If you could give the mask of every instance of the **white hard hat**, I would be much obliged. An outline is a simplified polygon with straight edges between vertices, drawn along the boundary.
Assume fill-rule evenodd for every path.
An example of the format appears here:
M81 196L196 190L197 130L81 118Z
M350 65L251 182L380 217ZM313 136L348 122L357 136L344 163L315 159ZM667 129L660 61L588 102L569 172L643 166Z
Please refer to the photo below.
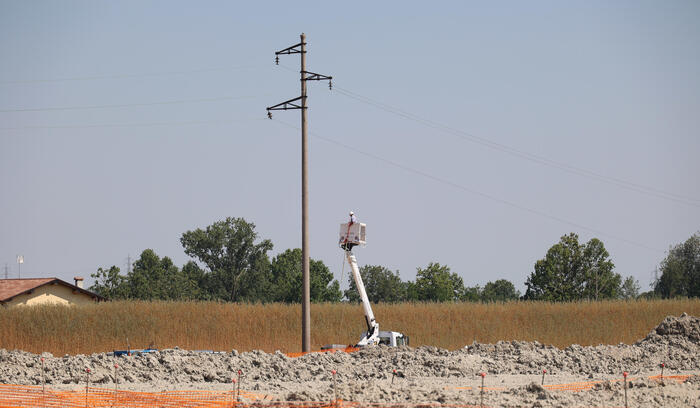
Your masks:
M349 215L353 216L351 215L354 215L354 213L355 212L351 211L350 210Z

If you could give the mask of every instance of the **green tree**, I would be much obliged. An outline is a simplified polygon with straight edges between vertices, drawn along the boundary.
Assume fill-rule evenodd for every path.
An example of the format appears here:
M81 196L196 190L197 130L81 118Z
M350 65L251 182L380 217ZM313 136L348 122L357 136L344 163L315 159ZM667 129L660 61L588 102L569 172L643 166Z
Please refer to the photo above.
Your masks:
M504 279L500 279L493 282L488 282L485 286L482 292L481 297L482 300L488 302L503 302L511 300L516 300L520 298L520 292L515 287L513 283Z
M527 288L525 298L533 300L564 301L571 301L585 299L617 298L621 282L621 276L613 271L614 266L602 242L595 238L582 245L578 241L578 234L572 233L561 237L561 241L549 249L544 259L538 260L535 265L533 273L527 278L526 283Z
M360 268L360 272L369 300L374 303L387 302L398 302L406 300L406 286L400 277L398 271L394 273L386 267L375 265L367 265ZM352 302L360 302L360 297L352 273L349 273L348 281L349 283L349 289L344 292L346 298Z
M465 287L463 294L460 300L465 301L474 302L478 302L482 300L482 296L483 290L479 285L472 287Z
M126 277L120 274L120 268L113 266L108 269L98 268L97 272L90 276L95 279L95 283L88 289L108 299L116 300L119 299L124 299L128 297L128 290L126 286Z
M139 258L134 262L132 271L126 276L129 298L144 300L178 300L190 298L189 294L183 292L188 283L186 282L182 273L168 256L161 258L151 249L146 249L141 254ZM196 285L196 282L188 284Z
M160 258L152 249L145 249L134 263L132 271L126 276L121 275L118 267L112 266L108 271L100 267L96 273L91 275L95 280L95 284L89 289L109 299L174 300L197 300L211 298L201 289L204 278L203 271L192 261L185 264L181 270L176 267L170 258L166 257Z
M459 300L464 296L464 287L462 278L455 273L451 273L449 267L440 265L439 263L431 263L424 269L418 267L416 280L415 284L418 297L418 300L441 302Z
M240 218L229 218L216 222L204 229L184 232L180 240L186 254L198 260L208 268L205 280L206 289L213 298L230 301L255 300L268 300L270 285L270 262L267 254L273 247L272 242L268 239L257 242L258 235L255 231L255 225Z
M641 288L638 281L632 276L628 276L623 282L620 288L620 298L623 299L630 300L637 299L640 295L640 290Z
M205 291L205 275L203 270L193 261L188 261L179 272L173 283L173 292L177 295L173 295L173 299L184 300L210 300L211 296Z
M289 249L273 258L270 269L271 273L271 300L280 302L295 303L300 303L302 295L302 272L301 268L302 252L300 248ZM310 301L315 302L338 302L341 298L341 293L338 281L333 279L333 275L328 268L322 261L310 259Z
M419 301L420 299L416 283L412 281L407 281L403 283L404 289L403 289L406 295L405 300L408 301L412 302Z
M696 233L683 243L672 247L666 257L661 263L660 268L662 275L658 278L654 284L654 292L659 295L665 298L671 298L679 296L694 297L700 297L700 232Z

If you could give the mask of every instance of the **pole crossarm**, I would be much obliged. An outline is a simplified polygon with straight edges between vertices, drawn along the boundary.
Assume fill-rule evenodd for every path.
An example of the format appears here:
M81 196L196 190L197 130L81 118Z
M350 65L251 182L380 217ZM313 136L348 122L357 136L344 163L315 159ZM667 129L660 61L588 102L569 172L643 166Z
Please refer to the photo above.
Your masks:
M303 79L306 80L332 80L332 76L328 76L308 71L303 71L303 73L308 75Z
M275 55L284 55L293 54L304 53L307 51L303 51L300 49L302 45L305 45L306 43L301 42L299 43L279 51L275 51Z
M278 104L270 107L265 108L269 111L274 110L284 110L297 109L301 109L306 108L293 102L298 101L302 100L302 99L301 95L300 97L294 98Z
M304 46L307 44L303 41L299 43L279 51L275 51L275 62L278 66L279 64L279 55L301 54L305 54L306 52L304 48Z

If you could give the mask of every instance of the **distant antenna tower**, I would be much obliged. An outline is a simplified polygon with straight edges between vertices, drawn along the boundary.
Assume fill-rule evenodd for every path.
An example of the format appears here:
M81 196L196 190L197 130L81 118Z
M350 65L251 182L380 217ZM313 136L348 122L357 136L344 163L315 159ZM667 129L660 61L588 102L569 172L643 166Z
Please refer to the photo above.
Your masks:
M8 274L9 268L7 263L5 263L4 270L4 279L8 280Z
M127 259L127 273L130 273L131 271L131 259L130 254L128 254Z
M22 255L17 255L18 271L18 278L22 279L21 278L21 266L24 262L24 256Z

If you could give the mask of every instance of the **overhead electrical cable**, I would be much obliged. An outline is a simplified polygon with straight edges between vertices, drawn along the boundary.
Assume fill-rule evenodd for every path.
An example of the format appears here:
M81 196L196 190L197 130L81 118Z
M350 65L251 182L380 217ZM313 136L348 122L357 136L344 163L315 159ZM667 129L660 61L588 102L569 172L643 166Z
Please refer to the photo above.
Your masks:
M431 174L383 157L356 148L336 140L324 137L319 135L315 132L309 132L313 137L365 156L411 173L421 176L425 178L484 198L493 201L545 218L549 219L604 236L641 248L658 252L663 253L664 251L638 242L621 237L571 221L561 217L520 205L510 201L467 187L463 185ZM275 121L279 123L291 128L299 130L299 126L280 120Z
M38 79L17 80L9 81L0 81L0 85L11 84L49 83L55 82L83 81L109 79L121 79L147 77L153 77L194 74L212 72L250 69L255 68L252 66L239 66L235 67L228 67L208 68L184 71L145 73L120 74L74 77L60 78Z
M263 117L249 118L245 118L234 120L212 120L190 121L159 122L141 123L123 123L101 124L81 124L59 125L47 125L8 127L0 127L0 130L12 130L35 129L70 129L93 128L111 128L134 127L147 127L170 126L198 125L211 124L229 124L249 120L268 120L268 117L261 116Z
M533 162L558 169L569 173L607 183L636 192L691 206L700 207L700 200L693 198L665 191L652 187L619 179L614 177L604 175L582 168L559 162L514 148L510 146L481 137L472 134L416 115L398 108L385 104L335 85L334 89L340 94L363 103L371 105L393 114L422 124L428 127L445 132L474 143Z
M585 169L556 161L520 150L458 129L453 128L419 116L401 109L375 100L335 85L334 89L339 93L354 100L371 105L401 117L418 122L426 126L452 134L466 140L480 144L487 147L544 165L556 168L563 171L615 185L622 188L691 206L700 207L699 199L665 191L652 187L639 184L604 175ZM279 65L285 70L295 71L288 67Z
M116 108L135 107L161 105L179 104L188 103L216 102L230 100L247 99L251 99L259 97L264 95L260 95L256 96L230 96L195 99L189 99L169 101L165 101L142 103L119 104L107 105L97 105L79 106L57 107L30 108L0 109L0 112L28 112L51 111L81 110L88 109L97 109Z
M371 105L398 116L453 135L465 140L508 154L543 165L555 168L569 173L603 182L640 193L700 208L700 199L669 192L653 187L631 182L553 160L534 154L497 142L427 119L393 106L386 104L336 85L334 88L342 95L360 102ZM206 68L193 70L153 73L121 74L98 76L90 76L67 78L24 80L0 82L0 84L71 81L130 78L190 74L207 72L254 68L251 66L239 66L235 67L226 67ZM64 107L32 108L5 109L0 112L21 112L52 111L113 108L205 102L211 102L235 99L254 98L253 95L248 97L227 97L131 104ZM280 63L279 67L292 72L298 71Z

